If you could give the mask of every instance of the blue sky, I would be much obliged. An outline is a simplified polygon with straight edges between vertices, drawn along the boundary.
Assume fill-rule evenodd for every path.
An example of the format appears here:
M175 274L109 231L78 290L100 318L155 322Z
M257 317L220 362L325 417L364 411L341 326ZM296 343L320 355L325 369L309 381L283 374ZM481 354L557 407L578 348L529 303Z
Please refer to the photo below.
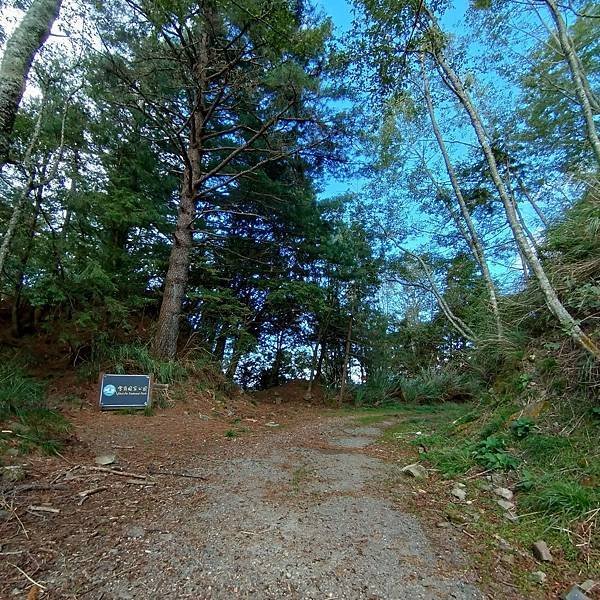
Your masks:
M353 17L352 1L338 0L315 0L316 5L324 15L331 17L335 26L336 36L340 37L351 28ZM463 21L466 12L469 6L469 0L457 0L445 14L442 20L446 29L458 33L464 32ZM323 184L323 189L319 196L323 198L327 198L347 192L358 192L364 181L356 180L342 180L329 177Z

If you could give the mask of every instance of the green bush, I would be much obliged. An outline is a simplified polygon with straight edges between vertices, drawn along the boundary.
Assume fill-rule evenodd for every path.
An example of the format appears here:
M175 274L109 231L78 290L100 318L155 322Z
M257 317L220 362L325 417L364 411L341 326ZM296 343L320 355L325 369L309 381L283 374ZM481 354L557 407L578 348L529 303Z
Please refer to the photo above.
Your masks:
M473 455L477 462L487 469L506 471L514 469L518 466L518 462L516 458L505 450L505 440L500 437L490 436L478 443L473 453Z
M0 419L5 419L22 412L29 410L42 408L45 404L45 390L43 384L28 376L18 364L10 361L0 365Z
M0 365L0 420L10 421L14 434L5 434L3 447L10 443L18 442L18 447L21 452L27 452L37 448L49 453L55 453L61 448L70 431L70 424L60 413L48 409L46 404L45 385L26 374L22 367L12 360Z
M456 401L466 401L473 400L479 397L483 391L481 382L478 378L471 374L458 373L450 370L438 370L429 369L421 372L418 377L402 380L400 385L404 402L417 404Z
M126 345L118 345L106 350L103 360L111 370L118 374L125 374L133 372L140 372L152 375L157 382L169 384L182 381L186 379L188 374L186 368L182 363L175 361L161 361L152 357L147 347L141 345L130 344Z

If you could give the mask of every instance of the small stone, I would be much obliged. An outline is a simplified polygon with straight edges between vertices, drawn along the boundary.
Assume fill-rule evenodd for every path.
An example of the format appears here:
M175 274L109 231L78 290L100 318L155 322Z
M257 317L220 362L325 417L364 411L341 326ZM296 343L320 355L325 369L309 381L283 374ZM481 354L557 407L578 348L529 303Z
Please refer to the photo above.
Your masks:
M10 448L5 451L6 456L15 457L19 455L19 450L15 448Z
M26 474L24 468L20 465L14 465L10 466L5 466L2 471L2 480L13 483L25 479Z
M560 596L561 600L591 600L590 597L585 594L577 585L573 585L568 591L564 593Z
M464 483L458 482L455 485L455 487L462 488L462 489L466 488L466 485Z
M507 511L511 511L515 508L515 504L512 502L505 500L497 500L497 504L502 508Z
M4 520L8 519L11 515L12 514L8 512L10 511L3 510L0 510L0 520Z
M544 584L547 578L547 576L544 572L540 571L535 571L530 574L530 577L531 581L540 585Z
M579 589L580 588L586 593L590 592L599 584L597 583L599 582L589 579L578 585Z
M504 514L504 518L505 518L509 521L514 522L518 522L518 517L514 512L510 511L506 511Z
M443 522L439 522L435 525L439 528L448 528L452 525L447 521L441 521Z
M463 502L466 498L466 492L463 488L455 487L451 490L451 494L459 500Z
M106 466L112 464L116 462L116 455L112 454L104 454L102 455L96 456L95 460L96 464L100 465L101 466Z
M546 562L553 562L553 558L546 542L541 539L533 544L532 549L534 555L539 561Z
M498 545L501 549L508 550L512 550L512 547L510 543L506 540L505 539L498 536L496 539L497 539Z
M498 487L494 489L494 493L499 496L509 501L513 499L513 492L507 488L502 487Z
M144 536L145 532L144 528L137 526L132 526L127 529L126 535L131 538L140 538Z
M427 470L421 464L416 463L405 466L401 470L402 473L406 474L418 479L421 478L427 478L428 476Z
M489 479L495 486L500 487L504 485L506 480L505 476L499 473L492 473L492 474L493 475L489 476Z

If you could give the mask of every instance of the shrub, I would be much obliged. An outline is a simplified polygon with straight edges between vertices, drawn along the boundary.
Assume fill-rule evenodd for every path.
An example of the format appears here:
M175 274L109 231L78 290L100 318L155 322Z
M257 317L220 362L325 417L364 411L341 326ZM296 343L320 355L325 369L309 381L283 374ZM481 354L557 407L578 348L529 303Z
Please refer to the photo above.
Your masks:
M46 404L45 385L26 374L22 367L12 360L0 365L0 420L6 420L10 419L14 421L12 426L18 433L17 437L8 436L12 443L18 441L20 451L26 452L38 447L48 453L54 453L58 451L68 437L70 430L70 424L60 413L48 409Z
M187 377L187 371L185 367L181 362L173 361L161 361L152 357L147 347L141 345L129 344L116 346L107 349L103 362L109 363L111 370L118 374L124 374L132 372L140 372L151 374L156 381L162 383L173 383L185 380Z
M482 393L482 386L480 380L471 374L460 373L450 370L444 370L438 371L431 369L422 371L416 378L402 380L400 384L403 400L409 403L424 403L458 401L467 401L475 399Z
M43 384L28 376L18 364L10 361L0 365L0 419L5 419L11 416L28 410L42 408L45 403L45 392Z
M516 458L505 450L505 443L504 439L500 437L490 436L480 442L477 445L473 453L474 458L483 466L487 469L494 470L499 470L506 471L514 469L518 466L518 462Z

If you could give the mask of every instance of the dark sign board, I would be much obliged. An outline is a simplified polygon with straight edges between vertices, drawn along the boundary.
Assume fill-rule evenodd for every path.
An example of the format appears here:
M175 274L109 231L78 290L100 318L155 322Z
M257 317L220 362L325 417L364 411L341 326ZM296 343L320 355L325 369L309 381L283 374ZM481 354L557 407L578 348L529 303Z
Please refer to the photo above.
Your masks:
M143 409L150 405L151 376L147 375L132 375L102 374L100 381L100 408L105 410L116 409Z

